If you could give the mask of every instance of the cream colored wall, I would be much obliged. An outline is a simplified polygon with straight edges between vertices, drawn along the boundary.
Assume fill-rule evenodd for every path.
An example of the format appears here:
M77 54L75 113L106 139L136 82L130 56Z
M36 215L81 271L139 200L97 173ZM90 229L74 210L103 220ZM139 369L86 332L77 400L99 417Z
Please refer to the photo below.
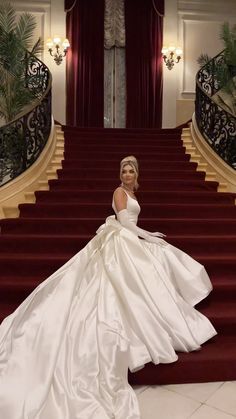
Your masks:
M176 91L178 84L178 73L179 69L176 65L172 70L168 70L164 64L163 69L163 117L162 121L163 127L175 126L176 106ZM169 46L171 44L177 45L178 35L177 30L178 26L177 11L177 0L165 0L165 9L164 28L163 45Z
M195 94L195 76L198 69L197 59L201 53L207 53L212 57L218 53L224 48L222 42L219 38L220 27L225 20L231 23L236 23L236 0L165 0L166 9L164 23L164 44L168 46L169 42L182 47L183 51L183 59L170 72L164 65L164 86L163 127L174 127L183 123L191 118L194 106Z
M66 117L65 119L66 96L66 69L65 60L58 66L51 57L47 51L46 53L49 57L50 62L49 67L52 73L53 77L53 102L52 102L54 118L61 123L65 125ZM66 16L64 10L64 0L51 0L51 38L55 34L59 35L63 40L66 36Z
M65 23L64 0L43 0L39 1L33 0L27 1L19 0L15 0L11 2L19 13L26 11L31 13L36 17L37 27L35 34L35 39L41 36L45 44L48 38L57 35L65 39L66 26ZM65 60L61 65L57 65L49 54L45 45L44 52L42 55L42 59L49 68L52 73L53 78L52 99L52 107L54 119L63 124L65 123L65 102L66 98L65 81L66 74L65 73Z

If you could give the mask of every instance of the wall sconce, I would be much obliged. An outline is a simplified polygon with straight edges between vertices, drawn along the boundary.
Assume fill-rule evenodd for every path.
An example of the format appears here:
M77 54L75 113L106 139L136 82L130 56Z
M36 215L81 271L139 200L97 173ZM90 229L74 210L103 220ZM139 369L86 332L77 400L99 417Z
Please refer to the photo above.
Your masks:
M48 48L48 50L50 54L54 59L54 60L58 66L59 65L62 63L63 59L66 55L69 47L70 47L70 44L67 38L61 44L61 38L57 37L54 37L53 40L50 37L47 41L46 44Z
M179 63L180 60L183 53L182 49L178 47L177 48L174 46L170 46L167 48L168 47L163 47L161 53L162 51L162 56L165 63L168 69L171 70L174 66L175 63Z

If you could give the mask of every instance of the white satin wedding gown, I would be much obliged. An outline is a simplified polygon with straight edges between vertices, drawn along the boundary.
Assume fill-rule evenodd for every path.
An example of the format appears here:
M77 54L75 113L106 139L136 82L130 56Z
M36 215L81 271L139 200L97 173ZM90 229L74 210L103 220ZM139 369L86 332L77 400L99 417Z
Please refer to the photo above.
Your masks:
M198 350L201 344L217 333L209 320L192 307L206 296L213 289L204 267L182 251L170 245L162 246L142 240L118 222L114 216L110 216L97 232L96 236L78 253L56 272L38 286L16 310L4 320L0 328L0 418L8 419L140 419L139 408L135 393L127 382L128 367L132 372L143 367L145 363L171 363L178 359L176 351L189 351ZM127 208L131 222L136 223L140 209L138 202L128 195Z

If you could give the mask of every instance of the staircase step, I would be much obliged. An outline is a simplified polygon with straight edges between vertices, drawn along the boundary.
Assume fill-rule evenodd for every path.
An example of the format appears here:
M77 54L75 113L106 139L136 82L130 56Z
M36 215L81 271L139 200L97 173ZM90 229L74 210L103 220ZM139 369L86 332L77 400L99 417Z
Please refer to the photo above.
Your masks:
M123 152L101 153L97 152L97 150L92 151L88 154L89 153L83 153L83 151L79 149L68 148L70 149L65 149L64 154L65 159L75 158L76 156L85 158L91 155L91 158L95 158L99 159L102 158L108 159L114 163L112 164L119 166L120 161L125 157ZM173 154L161 152L155 153L151 152L145 154L145 158L155 159L157 163L164 160L170 162L174 161L185 162L190 162L190 155L183 152L181 153L173 153ZM144 153L137 154L137 152L135 157L141 162L141 159ZM59 151L55 154L59 155L63 155L63 151Z
M64 135L65 139L69 139L74 138L78 140L82 139L86 139L87 142L90 139L94 141L104 141L104 140L124 142L131 141L139 141L143 143L144 133L140 131L141 132L137 132L132 131L128 132L119 132L114 129L113 128L114 132L110 132L106 129L102 132L88 131L80 132L67 131ZM149 143L152 140L159 141L163 139L166 141L171 141L177 139L181 140L178 132L171 131L167 132L153 131L154 132L148 131L150 132L145 133L145 143ZM95 132L95 136L94 133Z
M79 145L85 150L91 151L91 146L95 146L106 147L106 150L123 150L125 154L128 149L129 151L127 155L135 155L136 151L152 151L156 149L170 147L182 147L186 145L177 137L169 138L161 137L157 138L153 137L149 137L145 142L141 141L137 138L132 137L123 139L124 138L119 138L117 141L111 138L104 138L100 137L98 141L96 138L81 136L79 137L71 136L65 139L65 146L74 145Z
M53 237L49 235L40 235L42 236L34 235L29 236L27 235L3 235L0 240L0 253L3 255L14 254L15 256L23 253L36 256L39 255L46 255L50 253L52 255L64 255L65 253L71 255L76 253L84 247L92 237L91 235L81 235L74 236L76 235L64 235Z
M204 308L204 302L208 301L208 305L215 301L220 302L224 301L227 305L229 300L230 301L234 303L235 306L236 288L236 281L231 277L226 277L222 276L221 278L212 278L213 288L212 292L210 294L207 298L207 299L200 303L202 308L203 306Z
M206 171L208 167L208 164L203 162L193 163L192 161L192 164L197 164L197 169L200 169Z
M104 175L100 178L101 174L93 173L96 178L96 182L91 177L91 173L84 171L84 173L81 171L78 178L77 176L71 172L67 172L67 174L63 171L58 170L58 180L50 179L49 184L51 189L70 189L77 188L79 184L81 189L86 189L95 190L103 187L113 191L118 187L120 183L118 179L109 178L109 175ZM156 180L154 176L151 181L146 181L142 180L141 186L144 190L145 185L150 189L154 188L159 191L171 191L175 190L180 191L189 191L193 190L198 191L217 191L218 182L208 181L204 181L196 179L165 179L160 176L156 176ZM110 198L112 200L112 194Z
M107 175L108 176L112 175L117 178L119 174L119 162L115 162L110 160L104 159L92 159L73 156L73 158L67 159L62 161L62 166L65 168L70 169L68 168L74 169L75 168L79 170L82 169L86 173L88 168L98 171ZM140 173L142 173L142 180L144 180L149 174L153 174L155 170L156 174L168 171L190 171L195 172L198 166L197 163L192 162L188 161L171 161L166 160L158 161L152 159L148 160L143 160L139 163ZM93 176L93 171L89 173Z
M215 172L208 172L205 174L205 178L208 182L208 180L211 181L216 181L216 176Z
M215 277L215 281L216 280L224 278L232 278L233 281L235 281L236 263L236 261L235 254L231 255L228 256L219 254L209 255L203 255L199 256L197 253L194 257L200 263L204 265L210 277L211 278Z
M182 130L179 128L123 128L115 128L93 127L76 127L68 125L64 126L62 126L62 131L65 133L70 133L75 132L79 137L80 133L93 133L107 135L114 134L122 134L122 136L127 135L134 133L138 133L145 137L145 139L148 134L153 134L158 135L162 134L163 135L171 134L175 134L179 136L182 134Z
M14 276L8 276L6 277L0 273L0 317L2 314L2 312L7 311L3 309L4 301L6 305L11 305L11 303L16 304L15 308L26 298L27 298L30 293L46 278L42 275L38 277L35 274L35 277L30 277L20 278L17 274Z
M158 218L192 218L205 219L228 217L232 218L236 216L236 206L216 204L161 204L144 204L142 207L142 215L145 217L152 217L158 216ZM96 206L96 215L99 217L105 217L111 215L111 206L108 204L95 203L64 203L60 205L60 209L58 212L58 205L54 203L19 204L20 217L30 217L55 218L88 217L94 216L94 209Z
M181 134L181 130L177 129L163 129L159 130L155 129L134 129L104 128L78 128L70 127L72 128L65 127L64 132L65 138L69 138L74 137L78 139L80 138L103 139L108 139L113 140L117 138L120 141L132 140L133 139L143 141L144 137L146 142L153 138L158 141L162 138L169 139L180 139Z
M99 147L93 147L75 142L65 142L65 153L71 154L74 153L80 156L88 156L92 159L100 160L101 159L121 159L125 157L130 155L134 155L138 160L142 161L149 158L152 159L158 159L160 155L167 155L169 160L169 156L175 155L179 155L180 157L185 154L186 149L180 142L177 146L172 144L168 145L167 144L159 146L158 144L154 145L146 146L148 145L138 146L139 145L133 146L128 144L124 144L123 147L118 143L116 147L113 145L112 147L107 144L101 145L101 143Z
M47 178L48 180L53 179L57 179L58 177L57 173L58 169L57 170L55 169L56 170L52 169L48 169L46 172Z
M215 203L230 204L234 205L236 194L205 191L197 192L199 191L161 191L156 190L152 191L144 191L137 195L140 204L147 203L168 203L172 204L179 203L210 203ZM112 190L101 190L97 189L94 191L81 189L78 187L74 189L43 191L38 191L35 194L28 196L33 200L36 196L37 202L55 202L53 203L75 202L79 203L88 202L92 203L96 202L107 203L112 196L113 192Z
M160 176L163 180L172 179L179 179L183 180L188 179L204 180L206 175L205 172L199 172L191 170L160 170L156 163L152 169L150 166L142 170L142 174L148 177L157 177L159 180ZM63 168L58 168L57 172L59 177L69 178L84 177L91 177L91 170L88 169L88 167L82 167L77 163L73 167L68 161L67 165L63 165ZM103 167L97 168L93 168L93 176L106 179L110 178L117 179L117 167L107 168L105 164Z
M39 187L38 190L48 190L49 188L48 181L46 180L40 180L38 183Z
M236 243L236 236L227 236L229 235L221 236L209 236L205 235L193 236L175 236L169 235L165 238L169 243L178 248L179 248L190 255L192 254L195 258L198 255L207 254L208 256L212 255L216 256L218 253L223 257L224 255L233 256L235 255Z
M87 217L81 218L77 217L63 218L59 217L55 219L44 217L46 218L20 218L4 219L0 220L0 225L2 234L12 234L16 235L20 234L35 235L33 234L42 235L47 234L54 235L67 234L71 235L84 234L94 235L99 226L104 223L104 217ZM139 225L149 231L161 231L169 235L185 236L192 235L208 235L212 237L225 235L230 236L236 235L236 218L228 219L223 218L209 219L204 219L191 218L187 219L181 218L169 218L165 219L159 218L145 218L141 216L139 219Z
M32 272L36 272L36 276L39 271L45 279L57 270L69 260L73 255L68 252L60 255L42 254L34 255L22 253L16 254L12 253L8 253L7 255L0 254L1 271L1 275L8 276L12 276L13 269L17 269L19 278L26 278L30 276L32 277Z

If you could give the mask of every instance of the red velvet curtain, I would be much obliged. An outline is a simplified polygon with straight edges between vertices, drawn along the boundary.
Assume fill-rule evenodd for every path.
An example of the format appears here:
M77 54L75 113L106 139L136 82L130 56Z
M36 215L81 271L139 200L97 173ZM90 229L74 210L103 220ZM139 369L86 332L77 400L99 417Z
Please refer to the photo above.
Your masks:
M65 11L68 11L72 9L75 5L77 1L78 0L65 0L64 3L64 7Z
M163 26L164 0L125 0L125 16L126 38L126 77L127 95L126 126L129 128L161 128L162 124L162 90L163 84L161 51L163 38Z
M66 23L67 27L67 34L71 47L68 51L67 58L67 66L66 89L67 93L66 114L67 124L74 126L86 126L103 127L104 101L104 19L104 0L78 0L74 2L71 0L65 0L65 9L68 10Z

